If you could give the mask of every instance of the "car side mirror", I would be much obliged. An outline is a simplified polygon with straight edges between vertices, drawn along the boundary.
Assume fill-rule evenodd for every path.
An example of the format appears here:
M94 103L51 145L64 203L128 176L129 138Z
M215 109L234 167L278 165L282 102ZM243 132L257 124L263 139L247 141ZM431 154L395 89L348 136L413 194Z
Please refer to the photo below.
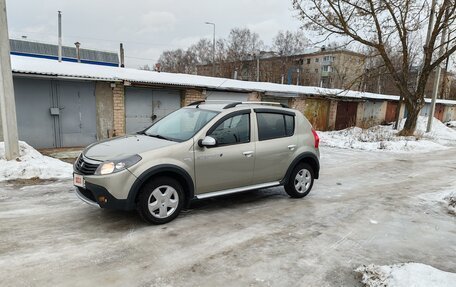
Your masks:
M201 147L206 147L215 146L216 144L216 139L210 136L207 136L203 139L201 139L198 141L198 145Z

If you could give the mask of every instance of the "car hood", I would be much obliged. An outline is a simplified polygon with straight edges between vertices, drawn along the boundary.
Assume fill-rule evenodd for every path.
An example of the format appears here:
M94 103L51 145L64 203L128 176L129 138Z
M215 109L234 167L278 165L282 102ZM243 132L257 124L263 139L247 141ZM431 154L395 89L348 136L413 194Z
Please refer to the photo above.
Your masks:
M127 157L136 154L140 154L144 152L176 144L177 142L170 141L148 136L144 135L128 135L99 142L91 145L86 148L84 152L84 156L91 159L101 161L118 159Z

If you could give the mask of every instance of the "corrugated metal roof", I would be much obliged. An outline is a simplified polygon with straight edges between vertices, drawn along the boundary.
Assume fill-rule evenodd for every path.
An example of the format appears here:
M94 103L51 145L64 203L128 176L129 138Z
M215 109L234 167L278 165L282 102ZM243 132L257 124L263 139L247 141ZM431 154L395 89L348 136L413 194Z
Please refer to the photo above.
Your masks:
M50 56L57 57L58 55L58 46L54 44L43 43L25 40L11 39L10 40L11 53L18 53L34 55ZM80 48L80 54L81 60L110 63L119 65L119 61L117 53ZM76 47L62 46L62 56L67 58L77 59Z
M14 73L76 78L90 79L104 81L128 81L134 83L141 83L161 85L170 85L186 87L195 87L219 90L244 91L250 91L274 93L277 96L283 95L285 97L305 95L324 96L358 99L399 100L399 96L377 94L371 93L306 86L286 85L264 82L250 82L231 79L192 75L158 72L116 67L89 65L77 63L65 62L60 62L53 60L25 57L11 55L12 68ZM444 100L438 100L438 103L452 105L456 105L456 101ZM429 102L430 98L425 101Z

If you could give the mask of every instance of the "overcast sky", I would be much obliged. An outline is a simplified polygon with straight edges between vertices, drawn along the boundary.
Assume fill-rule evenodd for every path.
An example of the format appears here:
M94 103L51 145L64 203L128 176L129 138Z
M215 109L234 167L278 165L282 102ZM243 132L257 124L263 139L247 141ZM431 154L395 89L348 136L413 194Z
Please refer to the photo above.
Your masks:
M6 0L10 37L19 38L25 34L29 39L53 43L57 43L57 11L61 10L63 14L63 39L65 45L72 45L77 41L82 42L82 47L112 51L118 51L119 42L123 42L126 50L126 65L133 67L146 64L151 66L155 63L163 50L187 47L202 37L212 38L212 27L203 23L207 21L216 22L216 37L225 38L232 27L246 27L258 33L263 41L269 45L272 39L279 30L297 30L300 26L299 21L294 17L295 13L292 9L291 0L146 0L115 1L111 0L43 0L39 1L23 0Z

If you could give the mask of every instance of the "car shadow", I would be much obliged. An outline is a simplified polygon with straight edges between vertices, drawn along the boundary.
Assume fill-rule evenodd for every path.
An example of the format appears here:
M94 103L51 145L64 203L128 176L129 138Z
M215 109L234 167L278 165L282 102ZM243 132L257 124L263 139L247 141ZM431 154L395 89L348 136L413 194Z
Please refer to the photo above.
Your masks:
M198 200L193 200L188 208L184 208L178 218L168 224L156 226L156 228L162 228L170 225L179 224L180 220L188 216L203 215L208 217L208 213L215 213L235 209L249 207L256 207L264 204L270 201L276 201L282 199L288 199L289 197L281 187L273 187L275 188L260 189L254 190L228 195ZM93 209L87 212L81 224L86 225L99 226L99 228L109 233L122 232L145 228L149 228L154 226L143 221L136 211L127 211L104 209Z

